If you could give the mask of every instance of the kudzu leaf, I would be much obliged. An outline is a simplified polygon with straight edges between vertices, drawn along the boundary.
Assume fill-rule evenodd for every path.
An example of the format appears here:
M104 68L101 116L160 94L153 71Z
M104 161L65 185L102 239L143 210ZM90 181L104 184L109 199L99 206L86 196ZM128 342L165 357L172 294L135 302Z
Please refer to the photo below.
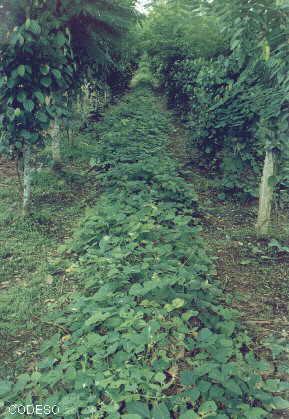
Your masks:
M196 419L200 418L200 416L196 414L193 410L188 410L188 411L180 415L179 419Z
M60 32L60 34L59 32L56 36L56 42L59 47L60 47L64 46L66 42L66 38L64 34Z
M41 79L40 82L43 86L48 87L52 84L52 81L50 77L45 77Z
M180 376L181 384L187 386L187 385L191 385L195 384L196 379L193 374L193 371L191 370L185 370L181 372Z
M11 382L10 382L6 380L1 380L0 383L0 396L3 396L10 392L12 386Z
M12 78L10 78L7 83L7 86L11 89L15 86L16 82L16 80Z
M249 419L258 419L267 417L268 413L264 409L260 408L252 408L248 410L249 411L245 413L246 418Z
M33 93L35 94L34 95L42 105L43 104L45 103L45 97L41 91L37 91Z
M47 75L49 73L50 69L49 65L47 64L45 65L44 65L40 67L40 71L43 75Z
M17 117L21 115L21 113L22 113L20 108L16 108L14 114L15 112L15 116Z
M43 123L44 123L48 122L49 119L47 115L43 112L37 112L36 116L39 121Z
M24 102L26 98L26 92L22 91L19 93L18 92L17 99L19 102Z
M223 384L226 389L230 392L238 396L240 396L242 395L242 391L238 384L233 380L232 379L227 381Z
M34 34L39 35L41 32L41 28L39 24L36 20L30 20L29 24L27 24L28 19L26 22L27 26L27 29Z
M289 401L282 398L278 396L279 397L274 397L273 401L272 406L274 409L282 410L285 409L289 409Z
M126 408L127 412L131 414L138 414L143 418L150 418L150 411L147 405L147 404L137 401L133 402L131 402L127 403Z
M106 312L99 309L97 310L95 310L95 312L89 319L85 321L85 325L88 326L101 322L107 319L113 315L112 313Z
M165 403L162 403L157 406L153 408L152 413L152 419L170 419L170 413Z
M25 74L25 66L23 65L19 65L17 69L17 72L19 76L23 77Z
M60 80L62 77L61 73L58 69L54 69L53 68L52 73L57 80Z
M217 411L217 406L215 402L213 401L206 401L208 402L204 402L200 407L198 411L198 413L202 416L206 415L213 414Z
M25 100L23 103L24 109L28 112L32 112L35 106L33 101L31 100Z

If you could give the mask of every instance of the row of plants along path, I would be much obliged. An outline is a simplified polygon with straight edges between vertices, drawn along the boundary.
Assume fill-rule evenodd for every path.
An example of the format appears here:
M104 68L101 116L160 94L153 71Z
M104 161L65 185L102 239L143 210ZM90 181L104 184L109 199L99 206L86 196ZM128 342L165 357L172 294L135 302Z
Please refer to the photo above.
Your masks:
M20 375L16 383L1 382L0 390L6 406L12 403L34 403L59 406L59 418L87 417L117 419L165 418L268 418L273 408L288 408L288 403L276 394L288 388L288 384L267 379L271 367L263 360L257 359L251 349L252 345L246 333L238 329L235 312L223 304L223 295L219 284L211 282L210 277L213 267L207 255L201 237L197 214L197 197L191 187L178 173L177 164L166 150L171 128L169 114L159 106L158 100L148 86L139 85L109 112L97 129L101 139L98 144L95 163L103 192L96 206L88 211L67 250L74 263L74 273L79 278L80 287L72 302L61 312L50 314L48 320L58 325L60 332L42 344L39 362L34 372Z

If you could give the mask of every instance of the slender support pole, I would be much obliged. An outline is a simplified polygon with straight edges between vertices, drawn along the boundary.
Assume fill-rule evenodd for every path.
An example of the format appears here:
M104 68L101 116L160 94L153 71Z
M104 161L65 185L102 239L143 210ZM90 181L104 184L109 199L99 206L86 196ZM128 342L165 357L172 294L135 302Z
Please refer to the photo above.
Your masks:
M23 174L23 215L25 216L29 215L31 203L31 192L32 170L32 155L31 146L30 144L26 144L24 148L23 155L23 163L24 167Z
M275 174L276 157L273 151L269 149L266 153L263 169L263 173L260 186L259 209L258 213L258 217L256 227L257 235L260 237L268 235L269 231L271 214L274 189L273 184L270 180Z
M51 127L52 147L52 156L54 164L55 167L59 167L61 164L62 160L61 156L60 143L60 129L59 124L57 120L55 120L52 125Z

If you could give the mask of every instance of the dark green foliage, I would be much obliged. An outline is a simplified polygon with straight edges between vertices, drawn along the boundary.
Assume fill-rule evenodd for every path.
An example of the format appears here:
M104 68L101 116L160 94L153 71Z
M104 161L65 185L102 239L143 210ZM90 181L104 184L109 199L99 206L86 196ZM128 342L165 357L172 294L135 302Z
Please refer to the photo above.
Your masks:
M277 182L288 183L286 164L288 160L288 98L289 85L286 69L288 67L288 6L282 2L258 1L251 0L247 2L220 0L211 3L199 2L202 10L192 7L188 1L182 0L155 7L144 29L143 41L151 58L152 69L158 75L169 98L169 102L186 121L192 136L190 146L200 151L203 158L202 164L215 171L220 176L224 189L235 192L242 191L254 196L258 194L257 190L265 149L273 148L280 153L280 171Z
M34 373L21 375L10 390L10 382L2 382L1 388L5 402L30 401L59 405L61 418L81 417L116 418L170 418L173 411L182 417L247 418L268 418L269 410L278 403L284 407L288 403L270 394L261 375L269 368L266 363L257 359L250 350L250 341L246 334L239 332L236 327L236 313L222 304L222 293L217 284L210 281L211 262L205 252L196 214L197 199L189 184L178 175L177 166L166 150L170 126L167 115L163 112L150 91L140 87L109 113L97 130L101 138L96 153L99 179L104 191L94 208L90 209L81 224L68 251L75 255L70 271L78 275L82 285L69 306L62 312L55 313L46 320L56 323L67 332L56 334L42 345L40 361Z
M242 77L241 81L234 70L236 66L236 59L219 56L216 60L195 59L177 60L166 75L166 88L170 104L176 108L186 122L191 134L191 143L187 145L201 151L203 158L202 164L222 174L222 186L228 190L242 190L256 197L257 191L257 184L256 179L260 174L260 165L263 152L263 142L257 141L256 134L259 119L258 110L256 106L256 96L261 89L253 84L257 81L252 77Z
M78 1L52 1L43 0L36 2L14 0L9 4L4 4L2 13L6 13L10 20L10 33L1 41L0 86L1 101L0 110L0 129L4 130L8 137L3 147L21 154L25 142L39 145L43 140L43 133L49 126L51 121L59 118L63 115L65 108L62 95L69 87L75 89L85 77L96 77L101 80L116 75L119 81L124 78L123 74L128 72L128 64L122 61L121 41L133 20L133 1L127 0L120 2L112 0L103 1L96 4L88 0Z
M49 127L50 121L62 112L52 94L59 93L65 90L71 83L74 70L68 36L62 31L54 32L55 28L47 22L44 29L37 20L27 19L24 24L15 29L2 47L2 59L0 65L0 90L1 94L0 115L0 129L6 133L5 140L0 151L9 151L16 155L20 155L25 144L40 145L44 140L44 131ZM59 44L60 37L64 40Z

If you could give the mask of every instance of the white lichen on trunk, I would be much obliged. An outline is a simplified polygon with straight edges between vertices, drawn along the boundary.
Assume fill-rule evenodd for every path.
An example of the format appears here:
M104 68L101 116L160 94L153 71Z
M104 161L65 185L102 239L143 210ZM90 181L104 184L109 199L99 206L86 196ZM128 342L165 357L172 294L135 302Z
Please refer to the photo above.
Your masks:
M31 145L27 144L26 144L23 151L23 214L24 216L28 215L30 211L31 201L31 192L32 170L32 154Z
M266 154L263 168L263 172L260 187L259 207L257 223L256 225L257 235L260 237L268 235L269 231L271 215L274 189L272 180L270 181L275 174L275 164L276 164L274 152L270 150L266 152Z

